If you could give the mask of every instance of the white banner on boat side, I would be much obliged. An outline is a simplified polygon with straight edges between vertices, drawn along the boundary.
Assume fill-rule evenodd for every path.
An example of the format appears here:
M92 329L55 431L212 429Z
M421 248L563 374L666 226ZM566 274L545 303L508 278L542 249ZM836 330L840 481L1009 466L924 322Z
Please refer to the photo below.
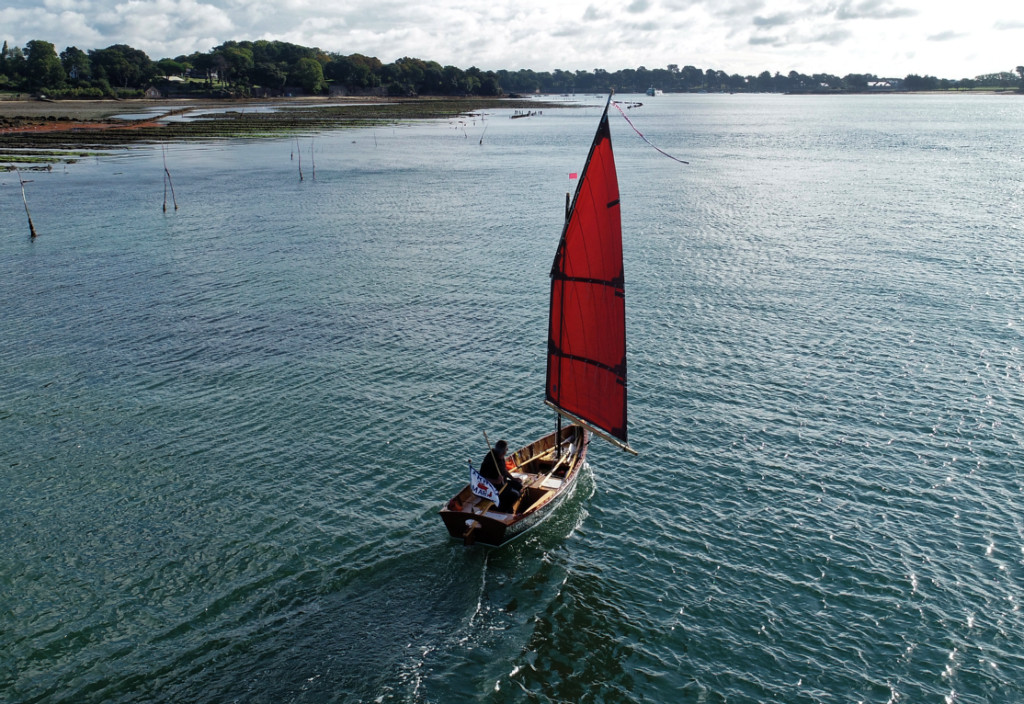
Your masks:
M469 463L470 475L470 486L473 493L483 498L491 500L496 504L500 503L500 497L498 492L492 484L478 472L474 469L471 463Z

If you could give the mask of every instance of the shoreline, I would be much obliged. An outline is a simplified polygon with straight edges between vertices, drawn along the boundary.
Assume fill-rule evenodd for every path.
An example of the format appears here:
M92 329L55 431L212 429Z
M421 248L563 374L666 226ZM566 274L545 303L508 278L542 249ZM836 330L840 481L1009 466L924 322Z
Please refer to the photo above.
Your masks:
M509 102L538 100L549 101L559 98L562 94L538 94L534 96L500 97L420 96L414 97L348 96L329 97L315 96L255 98L187 98L77 99L56 100L32 98L11 99L0 95L0 118L54 116L59 119L102 120L121 113L142 112L161 107L176 110L187 108L195 109L232 106L248 106L281 104L314 106L416 103L427 105L440 102L458 102L473 103L503 101ZM856 93L794 92L789 94L829 95L1024 95L1024 91L1018 90L992 88L969 90L878 91ZM698 93L670 93L666 95L682 95Z
M0 119L24 118L91 121L101 121L109 119L116 115L146 112L165 108L170 112L182 110L237 106L241 107L278 104L305 105L350 104L355 105L394 101L396 99L361 97L345 97L337 98L304 97L300 98L241 98L237 99L195 98L150 98L87 100L0 99Z
M61 155L61 150L102 150L122 148L131 144L223 139L268 137L321 130L375 126L421 120L446 119L481 111L498 110L565 108L582 103L565 103L565 96L537 95L526 97L479 98L475 97L423 97L405 98L365 96L247 98L182 98L79 100L0 99L0 172L18 168L39 169L74 158ZM1016 91L929 91L843 95L1022 95Z
M102 122L113 119L115 115L147 112L162 109L173 112L201 109L280 105L305 106L312 108L344 105L413 104L429 105L437 103L463 102L469 105L501 101L510 103L541 100L547 102L560 96L552 94L518 98L504 97L487 98L434 96L401 98L368 96L242 98L150 98L83 100L72 99L54 100L0 98L0 122L14 120ZM1021 91L1001 89L962 91L915 91L852 93L839 93L847 95L1022 95ZM811 95L819 94L814 92L790 94ZM683 95L686 93L674 93L670 95ZM837 95L832 92L821 95Z
M480 111L569 107L551 100L511 98L385 98L361 97L322 97L242 99L148 99L85 101L0 100L0 170L9 170L19 164L60 162L60 150L114 149L142 142L152 143L217 139L273 137L292 133L393 124L410 121L451 118Z

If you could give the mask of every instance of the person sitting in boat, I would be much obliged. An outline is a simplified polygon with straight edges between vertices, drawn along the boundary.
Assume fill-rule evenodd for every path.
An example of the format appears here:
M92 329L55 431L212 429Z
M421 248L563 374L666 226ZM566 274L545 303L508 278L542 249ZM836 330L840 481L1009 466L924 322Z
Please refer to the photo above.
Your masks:
M514 477L506 468L505 457L507 450L507 444L505 440L499 440L487 454L481 463L479 473L490 482L498 491L501 499L498 510L506 513L511 512L522 492L522 482Z

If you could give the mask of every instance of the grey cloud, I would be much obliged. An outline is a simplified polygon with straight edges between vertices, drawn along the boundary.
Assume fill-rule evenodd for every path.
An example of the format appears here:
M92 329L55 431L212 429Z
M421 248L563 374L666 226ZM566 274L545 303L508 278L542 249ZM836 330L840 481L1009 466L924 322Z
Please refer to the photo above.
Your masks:
M841 28L837 28L832 30L824 32L810 39L808 43L821 43L834 46L842 43L849 39L853 34L849 31Z
M783 12L768 17L760 16L753 17L753 24L758 27L769 28L787 25L792 23L800 17L787 12Z
M717 3L708 8L708 11L719 17L731 18L736 17L745 17L753 14L763 8L765 4L762 0L741 0L733 2Z
M763 34L753 36L748 40L749 44L757 46L770 46L778 48L815 44L823 44L834 46L841 44L853 36L851 31L839 26L822 29L816 33L790 32L783 37Z
M649 8L651 4L649 0L633 0L627 7L627 12L635 14L644 12Z
M691 7L703 4L701 0L662 0L662 5L667 9L671 11L680 11L688 9Z
M928 41L949 41L967 36L966 34L953 31L950 30L926 37Z
M915 16L917 11L909 8L891 7L888 0L864 0L860 2L854 2L850 0L844 0L836 10L836 18L841 20L852 19L890 19Z
M575 37L586 36L586 30L582 26L575 24L571 24L559 29L554 30L550 32L551 36L556 37L574 38Z
M706 0L661 0L660 5L670 11L682 11L698 6L715 17L730 18L738 17L743 18L748 17L765 7L765 0L715 0L710 2Z

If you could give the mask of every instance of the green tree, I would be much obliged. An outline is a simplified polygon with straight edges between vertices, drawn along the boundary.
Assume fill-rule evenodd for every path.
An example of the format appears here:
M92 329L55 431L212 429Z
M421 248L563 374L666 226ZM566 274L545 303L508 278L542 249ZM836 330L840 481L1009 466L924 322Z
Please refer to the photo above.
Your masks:
M4 70L13 83L20 83L24 81L26 72L26 58L23 51L20 47L14 46L4 51ZM4 45L6 48L6 41Z
M489 73L481 81L478 95L490 97L496 97L502 94L500 83L495 75Z
M687 65L681 70L681 77L682 89L685 91L699 90L703 83L703 71L693 66Z
M188 62L192 64L194 74L201 76L206 80L208 84L212 84L212 72L214 68L211 54L198 52L188 56Z
M89 54L94 76L98 79L105 79L112 85L123 88L134 87L141 87L155 77L158 73L153 63L145 53L127 45L119 44L99 50L91 50Z
M463 89L464 72L459 68L452 65L445 65L442 70L443 89L446 94L459 94Z
M25 46L28 54L26 61L26 76L29 89L34 90L55 89L65 85L65 75L63 67L57 55L54 44L40 40L32 40Z
M835 91L839 89L843 81L837 76L830 74L820 73L822 74L813 74L812 79L817 91Z
M383 78L388 87L389 95L415 95L420 91L425 73L424 64L421 60L408 57L403 57L383 67Z
M291 80L302 87L305 92L312 94L318 94L323 92L326 87L326 83L322 66L319 62L311 58L305 57L298 60L292 73Z
M908 74L904 80L904 85L907 90L912 91L936 90L939 86L939 82L937 78L933 76L922 76L915 74Z
M252 75L253 83L262 87L277 90L282 90L286 83L288 76L288 65L282 62L262 61L255 64L252 70Z
M870 74L847 74L843 79L843 83L847 91L852 92L865 92L868 88L868 83L876 80L876 77Z
M325 78L329 79L337 85L345 87L357 92L366 90L381 85L382 64L378 59L357 54L346 56L332 54L324 67Z
M219 72L221 80L229 84L241 86L252 86L252 71L254 67L254 52L251 48L232 41L214 49L212 53L214 64Z
M26 59L21 48L16 46L8 49L6 53L5 70L8 86L17 87L25 81Z
M91 64L87 53L73 46L66 48L60 55L60 60L66 75L76 82L83 82L88 81L91 77Z
M185 70L185 65L172 59L165 58L156 62L156 67L161 75L166 77L173 76L181 76Z

